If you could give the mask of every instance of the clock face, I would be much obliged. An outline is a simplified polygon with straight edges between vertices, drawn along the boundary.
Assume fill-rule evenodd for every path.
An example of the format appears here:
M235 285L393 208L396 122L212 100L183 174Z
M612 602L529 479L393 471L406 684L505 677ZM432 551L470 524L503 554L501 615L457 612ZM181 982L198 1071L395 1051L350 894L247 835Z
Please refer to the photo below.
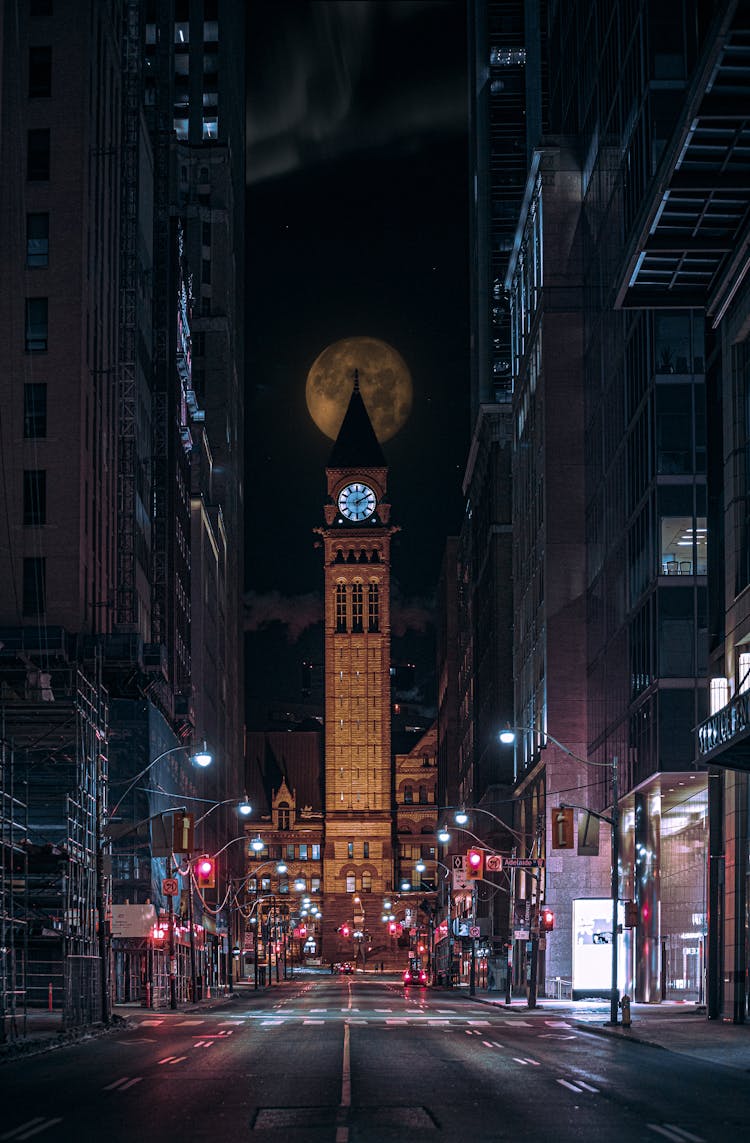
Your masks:
M372 489L364 483L354 482L345 486L338 495L338 508L342 515L348 519L356 522L365 520L373 514L376 506L376 496Z

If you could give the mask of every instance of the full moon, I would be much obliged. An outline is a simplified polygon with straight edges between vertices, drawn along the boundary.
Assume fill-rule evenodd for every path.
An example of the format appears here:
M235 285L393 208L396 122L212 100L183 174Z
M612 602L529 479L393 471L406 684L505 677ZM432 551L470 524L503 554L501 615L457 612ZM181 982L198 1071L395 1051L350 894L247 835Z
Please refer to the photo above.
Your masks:
M340 340L328 346L317 358L309 370L306 383L306 402L311 417L320 430L331 439L336 439L348 405L353 386L354 370L358 370L360 391L378 441L382 443L395 435L406 421L411 410L413 389L409 369L400 354L384 341L369 337L352 337Z

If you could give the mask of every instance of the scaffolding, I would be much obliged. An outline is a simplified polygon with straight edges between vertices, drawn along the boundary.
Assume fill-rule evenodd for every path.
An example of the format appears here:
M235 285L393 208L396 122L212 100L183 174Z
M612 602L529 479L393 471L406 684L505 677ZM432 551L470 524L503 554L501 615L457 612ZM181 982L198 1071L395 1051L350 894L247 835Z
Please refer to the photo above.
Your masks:
M108 715L106 691L79 667L54 659L41 668L30 653L19 649L15 654L3 654L0 666L3 735L0 798L2 809L2 896L3 936L2 975L3 1035L23 1035L27 1010L41 1007L62 1012L63 1027L83 1026L108 1016L108 962L104 921L108 912L101 824L106 810Z

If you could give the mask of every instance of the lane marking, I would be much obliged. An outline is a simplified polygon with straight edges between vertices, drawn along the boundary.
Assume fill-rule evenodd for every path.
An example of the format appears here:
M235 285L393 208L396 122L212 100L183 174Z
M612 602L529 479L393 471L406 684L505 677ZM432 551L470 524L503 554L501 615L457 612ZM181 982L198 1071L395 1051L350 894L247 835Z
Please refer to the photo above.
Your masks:
M670 1124L659 1125L648 1123L645 1125L651 1130L677 1143L705 1143L703 1138L690 1133L676 1125Z
M351 1074L350 1051L350 1028L349 1023L345 1021L342 1060L342 1079L340 1103L337 1114L337 1122L335 1138L335 1143L349 1143L349 1127L346 1121L351 1103Z
M107 1091L117 1090L120 1091L124 1091L142 1080L143 1077L138 1077L132 1078L125 1076L104 1087L102 1090Z
M323 1025L326 1023L324 1020L312 1019L303 1019L303 1025Z
M581 1093L582 1089L576 1085L562 1078L557 1079L558 1084L562 1085L570 1090L579 1094Z
M15 1129L0 1136L2 1140L10 1139L23 1140L29 1139L43 1131L62 1122L62 1117L56 1117L48 1119L40 1117L36 1117Z
M202 1017L197 1019L188 1019L177 1021L175 1025L177 1027L192 1026L203 1025L206 1021Z
M581 1080L578 1080L580 1087L590 1092L599 1094L599 1089Z
M160 1019L152 1019L142 1020L138 1023L137 1027L155 1027L160 1025L164 1023L164 1018Z

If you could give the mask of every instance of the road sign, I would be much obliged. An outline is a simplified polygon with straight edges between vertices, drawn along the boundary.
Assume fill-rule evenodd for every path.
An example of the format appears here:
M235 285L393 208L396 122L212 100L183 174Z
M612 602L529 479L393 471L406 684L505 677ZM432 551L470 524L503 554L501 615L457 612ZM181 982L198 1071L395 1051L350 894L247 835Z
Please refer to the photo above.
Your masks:
M487 871L494 872L500 872L503 867L503 857L500 855L487 855L485 859L485 867Z
M465 871L465 863L466 859L465 854L453 854L451 857L451 866L454 871Z
M476 925L469 926L469 936L476 939L480 937L480 927Z
M173 897L178 895L179 891L179 884L177 878L165 878L162 882L162 893L166 896Z
M544 866L544 859L518 858L505 858L504 861L505 866L511 868L535 868Z
M189 813L182 813L178 812L173 815L173 832L172 847L174 853L183 854L193 853L194 843L194 816Z

